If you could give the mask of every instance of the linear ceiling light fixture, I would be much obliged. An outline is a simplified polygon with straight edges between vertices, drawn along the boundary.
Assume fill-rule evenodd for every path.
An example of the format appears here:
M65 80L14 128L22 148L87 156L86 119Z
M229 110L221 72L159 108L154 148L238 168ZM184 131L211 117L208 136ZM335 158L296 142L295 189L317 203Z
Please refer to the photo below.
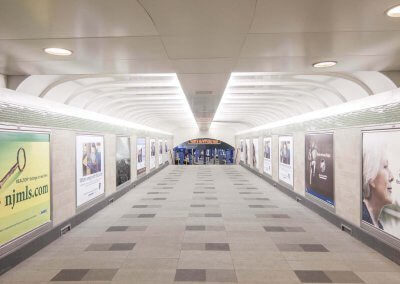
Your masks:
M396 5L398 6L395 6L387 10L386 13L387 16L395 18L399 18L400 16L400 5Z
M316 68L326 68L331 67L336 65L338 63L335 61L320 61L322 62L317 62L313 64L313 67Z
M49 48L45 48L44 51L49 54L59 56L68 56L72 55L73 52L70 50L62 48L54 47L47 47Z

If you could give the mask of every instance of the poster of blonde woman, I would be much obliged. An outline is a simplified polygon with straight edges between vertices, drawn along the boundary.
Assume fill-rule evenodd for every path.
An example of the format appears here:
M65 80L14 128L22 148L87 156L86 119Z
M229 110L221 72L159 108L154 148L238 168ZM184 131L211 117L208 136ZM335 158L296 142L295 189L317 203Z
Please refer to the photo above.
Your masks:
M400 239L400 163L399 159L400 155L400 149L399 145L400 137L400 130L392 130L388 131L363 132L363 162L362 203L362 221L399 239Z
M76 137L76 194L77 206L80 206L103 194L104 194L104 140L102 136L81 135Z
M259 165L258 160L258 138L254 138L256 139L253 139L252 144L253 152L252 150L253 154L253 168L259 169L258 168Z
M279 137L279 180L280 180L292 186L293 186L293 137L289 136L283 136Z
M263 148L264 166L264 173L266 173L270 175L272 175L271 156L271 147L272 141L271 137L267 137L269 138L264 138L263 143Z

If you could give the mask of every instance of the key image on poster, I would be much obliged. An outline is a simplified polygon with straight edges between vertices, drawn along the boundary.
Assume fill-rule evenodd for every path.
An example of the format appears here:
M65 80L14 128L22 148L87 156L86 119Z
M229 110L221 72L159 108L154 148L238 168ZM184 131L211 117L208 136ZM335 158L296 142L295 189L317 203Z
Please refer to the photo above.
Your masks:
M245 163L248 165L250 165L250 154L251 150L250 145L250 139L246 139L245 142L246 142L245 146L246 148Z
M269 136L268 138L264 138L263 143L264 153L263 158L264 156L264 172L270 175L272 175L271 156L271 146L272 140Z
M164 140L165 150L165 157L164 162L165 164L168 160L168 147L167 140Z
M159 165L162 165L163 161L163 151L162 140L158 140L158 144L159 154L158 159L159 157Z
M245 151L244 142L242 138L240 141L240 160L243 162L245 162Z
M252 140L253 156L253 168L259 169L258 168L258 139L256 138Z
M333 134L325 133L319 134L307 134L305 137L305 180L306 192L327 203L331 206L334 206L334 167L333 144Z
M77 207L82 205L103 194L104 194L104 138L101 136L82 135L76 137L76 191Z
M117 137L117 141L116 162L116 183L117 187L131 180L131 159L130 142L130 138L128 137Z
M137 175L139 175L146 172L146 139L144 138L137 138Z
M279 137L279 180L280 180L292 186L293 186L293 137L289 136L283 136Z
M155 141L156 143L155 139L150 139L150 169L156 168L155 167L156 165L155 161L156 157L155 158L156 152L156 148Z
M400 130L391 130L387 131L363 132L363 171L362 194L362 221L378 229L383 231L400 240L400 149L399 145L400 137Z
M41 133L7 132L0 132L0 238L0 247L9 242L51 221L50 220L50 135Z

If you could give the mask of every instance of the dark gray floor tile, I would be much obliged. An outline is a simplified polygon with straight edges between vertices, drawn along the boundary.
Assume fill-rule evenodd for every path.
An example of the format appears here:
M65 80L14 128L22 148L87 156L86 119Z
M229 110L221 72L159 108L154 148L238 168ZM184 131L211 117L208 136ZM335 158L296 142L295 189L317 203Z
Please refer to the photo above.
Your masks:
M355 272L349 271L324 271L324 272L333 283L363 283L365 282L354 273Z
M93 244L90 244L86 249L86 251L108 251L112 244L102 243L96 244L97 243Z
M205 231L206 229L207 228L203 225L193 225L191 226L186 226L186 231Z
M328 249L322 245L320 244L300 244L304 251L309 252L328 252Z
M119 269L91 269L82 279L82 281L112 281L113 277L114 277L118 270Z
M205 249L207 250L218 251L230 251L230 248L228 243L206 243L205 245Z
M147 205L135 205L131 208L146 208L149 206Z
M207 213L206 212L205 217L222 217L222 214L218 213Z
M125 231L128 229L128 226L113 226L109 227L106 231L108 232L112 232Z
M167 198L153 198L153 200L167 200Z
M297 270L299 271L294 271L297 276L302 283L333 283L323 271L305 270Z
M237 279L236 274L234 270L218 269L207 269L206 272L206 281L209 282L237 282Z
M111 251L126 251L131 250L135 247L135 243L113 243L109 249Z
M153 218L157 215L155 214L140 214L139 213L138 218Z
M205 200L217 200L217 198L215 197L205 197Z
M175 277L175 281L194 281L205 282L206 280L206 270L204 269L177 269L176 272Z
M285 228L280 226L264 226L265 231L270 232L285 232Z
M205 207L207 206L204 204L192 204L190 207L200 208Z
M81 281L85 275L89 272L89 269L63 269L55 276L50 280L53 281Z

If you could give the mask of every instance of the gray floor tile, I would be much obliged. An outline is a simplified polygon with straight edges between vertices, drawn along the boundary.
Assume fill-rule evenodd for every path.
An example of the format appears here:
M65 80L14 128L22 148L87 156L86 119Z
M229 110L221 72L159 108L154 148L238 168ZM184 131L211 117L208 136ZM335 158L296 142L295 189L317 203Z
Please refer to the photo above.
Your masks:
M364 281L352 271L324 271L324 272L333 283L364 283Z
M323 271L303 270L294 271L297 276L302 283L332 283L332 281Z
M112 280L117 272L119 270L115 269L92 269L88 271L88 272L82 279L82 281L112 281Z
M137 244L133 243L115 243L113 244L112 244L109 250L112 251L121 251L132 250L135 246Z
M236 274L234 270L216 269L207 269L206 272L206 281L209 282L237 282L237 279Z
M309 252L328 252L328 251L323 245L317 244L300 244L300 246L304 251Z
M54 277L53 277L51 281L81 281L85 275L89 272L89 269L63 269Z
M112 226L108 228L107 231L108 232L114 232L125 231L130 227L128 226Z
M205 244L205 248L206 250L217 251L229 251L230 249L229 244L227 243L207 243Z
M192 226L186 226L186 230L189 231L204 231L206 230L206 226L202 225L197 225Z

